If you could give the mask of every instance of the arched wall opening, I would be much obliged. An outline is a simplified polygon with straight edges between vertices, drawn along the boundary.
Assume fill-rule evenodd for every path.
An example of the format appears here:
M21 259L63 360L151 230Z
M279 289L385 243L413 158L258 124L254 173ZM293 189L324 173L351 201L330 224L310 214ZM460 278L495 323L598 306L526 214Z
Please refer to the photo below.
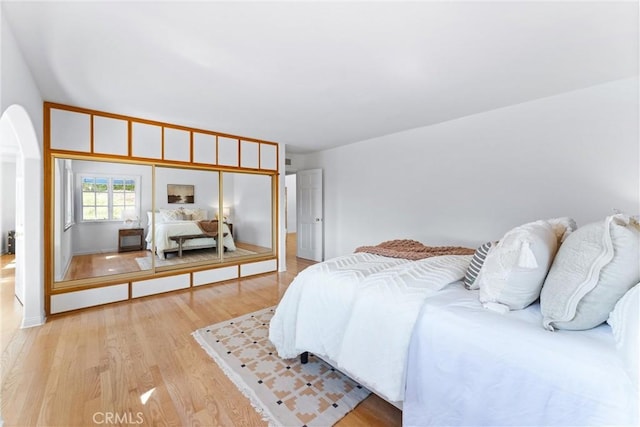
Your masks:
M43 171L42 156L33 123L26 110L21 105L13 104L6 109L0 117L0 128L5 137L13 138L19 149L16 158L16 276L16 294L23 304L23 317L21 325L24 328L40 325L45 322L44 295L43 204ZM33 260L29 263L27 269L27 260Z

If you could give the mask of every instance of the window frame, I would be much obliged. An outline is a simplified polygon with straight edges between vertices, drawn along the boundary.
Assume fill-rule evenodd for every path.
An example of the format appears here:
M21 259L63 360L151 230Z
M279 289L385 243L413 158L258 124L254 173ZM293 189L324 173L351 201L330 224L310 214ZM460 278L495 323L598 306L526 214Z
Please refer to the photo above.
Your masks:
M125 218L112 218L114 205L113 200L114 195L113 182L117 180L133 180L135 184L135 200L134 213L140 219L140 209L141 203L140 188L141 176L137 175L124 175L97 173L96 174L88 173L80 173L78 176L78 185L77 190L79 194L78 201L79 223L106 223L123 222ZM104 179L108 179L108 204L107 206L109 219L84 219L84 213L83 182L85 178ZM125 204L125 209L129 208Z

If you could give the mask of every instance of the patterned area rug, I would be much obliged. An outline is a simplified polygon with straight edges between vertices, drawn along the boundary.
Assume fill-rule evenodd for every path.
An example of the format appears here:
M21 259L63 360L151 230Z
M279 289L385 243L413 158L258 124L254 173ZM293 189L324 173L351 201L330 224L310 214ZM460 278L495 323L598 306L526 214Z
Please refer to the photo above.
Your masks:
M299 359L282 359L278 357L275 349L268 339L269 322L276 308L272 307L194 331L193 336L235 384L270 425L285 426L329 426L333 425L369 395L369 391L310 353L308 363L302 366Z
M218 253L211 249L196 249L198 250L184 251L182 257L178 257L177 254L170 254L167 259L161 259L156 256L155 263L155 267L161 267L196 262L212 260L218 258ZM257 254L255 252L237 247L235 251L228 251L223 254L225 259ZM141 270L151 269L151 256L149 252L149 256L146 257L134 258Z

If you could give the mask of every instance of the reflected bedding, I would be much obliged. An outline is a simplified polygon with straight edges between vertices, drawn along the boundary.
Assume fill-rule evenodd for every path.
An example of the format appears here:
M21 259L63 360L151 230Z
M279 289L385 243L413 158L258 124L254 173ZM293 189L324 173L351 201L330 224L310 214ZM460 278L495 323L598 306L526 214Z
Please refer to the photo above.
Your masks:
M197 221L179 220L174 221L168 221L161 223L157 223L155 227L155 252L160 259L166 258L166 252L175 252L178 247L178 243L170 239L173 236L203 234L203 230ZM183 250L207 248L213 248L217 246L216 239L207 237L208 238L197 238L185 240L183 244ZM236 251L235 243L227 224L223 222L223 244L225 249L229 251ZM146 237L147 246L148 250L152 248L152 233L150 230Z

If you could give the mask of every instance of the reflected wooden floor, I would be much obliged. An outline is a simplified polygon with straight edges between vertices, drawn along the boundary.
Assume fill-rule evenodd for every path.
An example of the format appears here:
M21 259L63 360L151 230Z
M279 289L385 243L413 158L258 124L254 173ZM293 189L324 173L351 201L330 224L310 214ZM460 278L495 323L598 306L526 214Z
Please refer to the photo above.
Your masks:
M68 281L119 274L136 272L142 270L136 259L139 258L152 257L151 252L147 250L138 251L124 252L120 253L114 252L77 255L73 256L65 274L63 280ZM237 247L251 251L259 254L270 253L272 249L235 241ZM173 260L177 253L175 253L166 259L170 262ZM194 251L185 251L185 256L189 253ZM206 249L206 251L212 251L214 255L213 249ZM176 264L184 264L181 262L176 262ZM197 250L198 251L205 251L205 249ZM151 265L151 259L148 264Z
M313 263L288 255L288 271L235 280L216 285L138 299L51 317L44 326L13 331L2 356L1 412L6 426L88 426L102 421L105 414L117 414L135 423L139 412L144 425L199 426L244 426L265 425L248 401L193 339L190 334L198 328L276 304L296 274ZM338 426L400 426L401 411L372 395L339 422ZM4 327L6 312L3 305L0 316Z
M150 256L150 251L136 251L117 253L119 252L78 255L73 256L63 280L75 280L117 274L135 272L141 270L135 259L142 257Z

